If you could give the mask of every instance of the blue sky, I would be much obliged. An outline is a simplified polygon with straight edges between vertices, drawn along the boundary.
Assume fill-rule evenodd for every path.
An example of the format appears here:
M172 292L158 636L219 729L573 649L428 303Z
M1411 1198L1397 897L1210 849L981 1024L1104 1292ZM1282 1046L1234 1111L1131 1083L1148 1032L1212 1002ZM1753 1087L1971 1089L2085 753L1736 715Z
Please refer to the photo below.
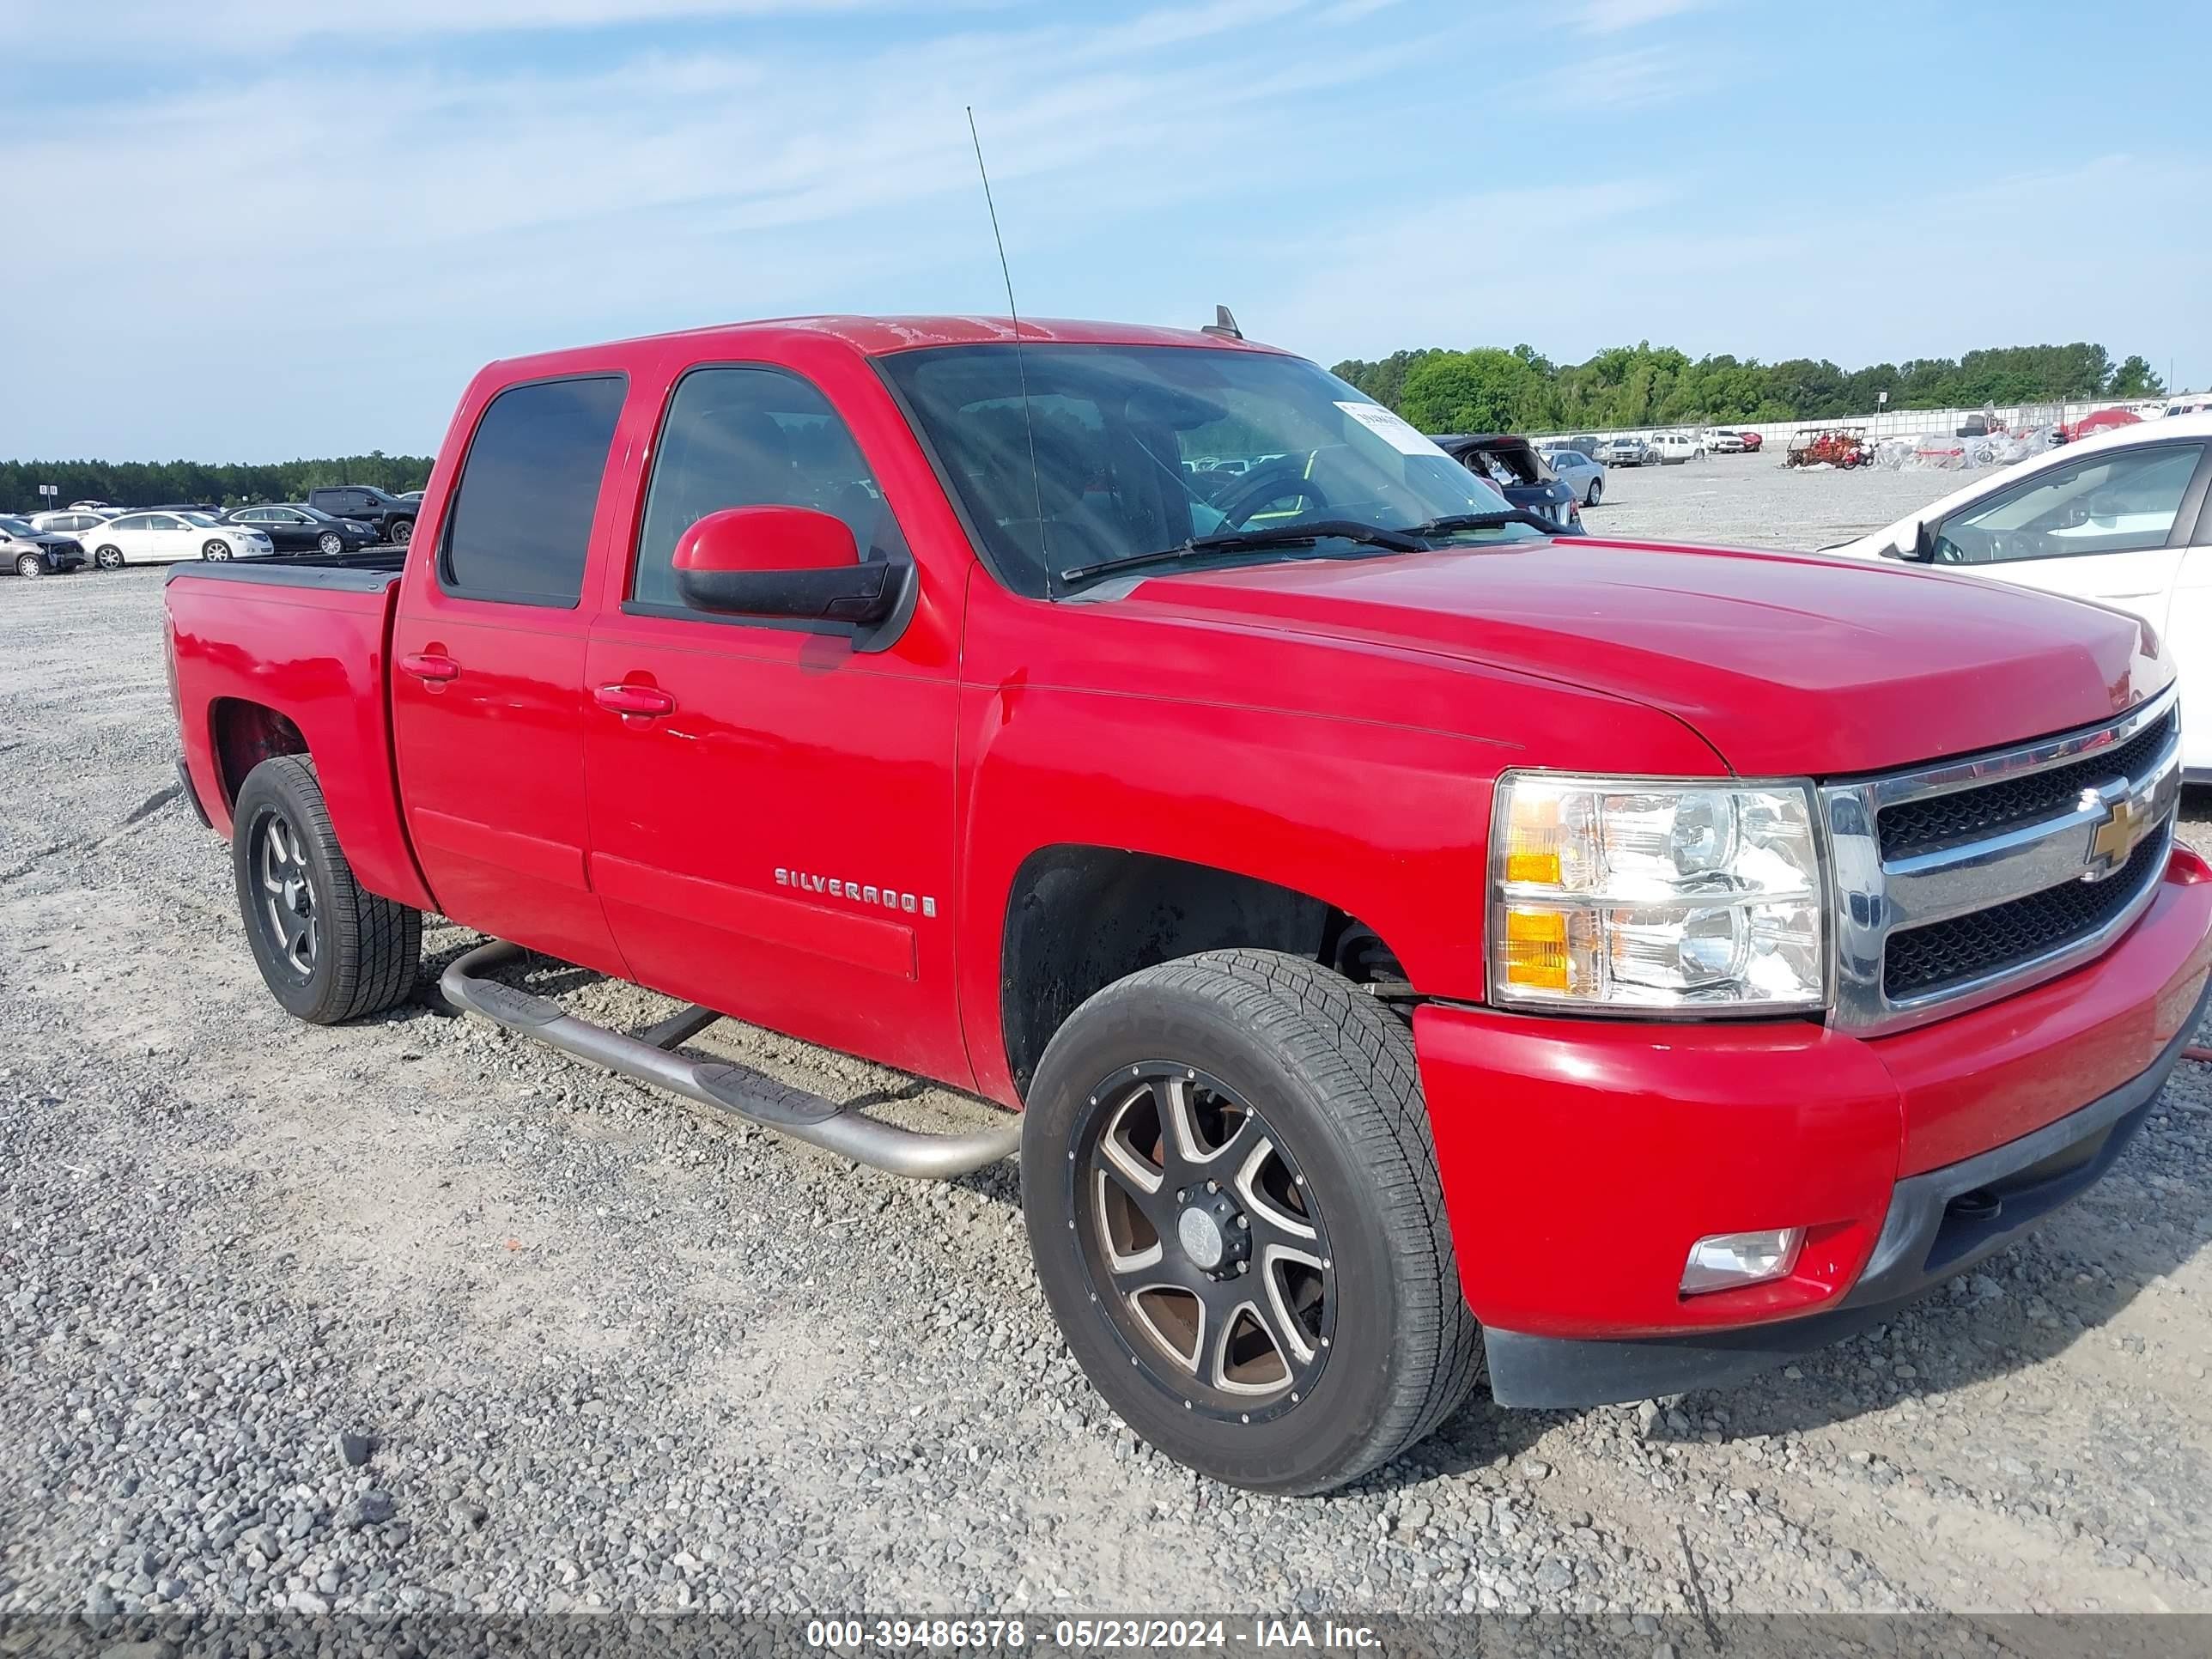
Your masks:
M1 118L0 456L228 459L434 448L465 378L486 359L617 335L805 311L1001 311L1004 300L962 109L975 106L1024 312L1195 325L1226 301L1251 333L1327 362L1418 344L1528 343L1561 361L1644 337L1692 351L1832 357L1848 367L1996 344L2093 338L2198 386L2212 380L2212 148L2197 71L2212 59L2212 5L1809 5L1741 0L1197 0L1139 5L756 0L0 0L0 52L13 94Z

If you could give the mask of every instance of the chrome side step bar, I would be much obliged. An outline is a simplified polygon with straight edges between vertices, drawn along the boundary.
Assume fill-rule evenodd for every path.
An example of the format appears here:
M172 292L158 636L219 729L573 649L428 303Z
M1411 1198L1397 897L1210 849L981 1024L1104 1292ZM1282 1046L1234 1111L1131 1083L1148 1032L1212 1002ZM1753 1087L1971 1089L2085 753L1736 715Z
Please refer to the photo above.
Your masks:
M695 1006L632 1036L577 1018L544 998L483 976L491 969L521 955L520 947L495 940L467 952L443 971L439 987L452 1005L635 1080L669 1091L750 1125L771 1128L860 1164L915 1179L944 1179L973 1172L1017 1152L1022 1135L1018 1117L988 1129L954 1134L933 1134L888 1124L733 1063L690 1060L670 1052L721 1017Z

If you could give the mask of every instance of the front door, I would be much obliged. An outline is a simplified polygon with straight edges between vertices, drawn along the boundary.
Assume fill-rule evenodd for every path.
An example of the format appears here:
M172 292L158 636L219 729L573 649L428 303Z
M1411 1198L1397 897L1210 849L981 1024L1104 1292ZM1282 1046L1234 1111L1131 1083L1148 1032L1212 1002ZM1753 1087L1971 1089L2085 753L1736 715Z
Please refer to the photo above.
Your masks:
M953 956L957 596L932 591L927 569L918 611L895 646L878 654L855 652L848 629L737 618L687 608L670 565L678 537L707 513L743 505L803 505L835 514L852 528L863 556L907 556L899 522L845 422L811 383L778 368L711 365L689 369L671 392L622 586L602 607L589 647L584 722L593 880L633 977L659 990L819 1043L956 1084L971 1082L957 1018Z
M2041 471L1954 513L1931 529L1936 564L1961 567L2012 583L2112 605L2137 614L2163 635L2195 506L2203 495L2203 445L2186 441L2150 444L2097 452Z
M580 714L589 612L582 599L584 572L626 384L618 374L572 376L509 386L489 402L479 418L440 536L412 556L394 629L391 678L395 739L407 826L439 909L465 926L605 972L623 971L587 872Z

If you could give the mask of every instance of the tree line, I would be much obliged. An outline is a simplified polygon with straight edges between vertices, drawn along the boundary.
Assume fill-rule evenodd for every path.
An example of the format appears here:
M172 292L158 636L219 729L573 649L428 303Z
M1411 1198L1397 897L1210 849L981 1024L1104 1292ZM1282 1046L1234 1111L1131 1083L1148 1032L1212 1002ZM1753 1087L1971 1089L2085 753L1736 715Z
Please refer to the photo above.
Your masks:
M1647 343L1606 349L1580 364L1556 364L1530 347L1401 350L1378 362L1352 360L1336 365L1334 372L1425 431L1574 431L1737 421L1758 422L1871 414L1884 391L1893 410L2161 396L2164 383L2140 355L2115 364L2104 347L2088 343L1999 348L1847 370L1827 360L1791 359L1770 364L1724 354L1699 358Z
M366 455L260 464L209 464L192 462L0 461L0 510L21 514L79 500L96 500L119 506L139 506L168 502L202 502L229 507L266 501L301 501L313 488L366 483L396 494L426 487L433 457L386 454L374 450ZM37 493L41 484L55 485L59 492L50 502Z

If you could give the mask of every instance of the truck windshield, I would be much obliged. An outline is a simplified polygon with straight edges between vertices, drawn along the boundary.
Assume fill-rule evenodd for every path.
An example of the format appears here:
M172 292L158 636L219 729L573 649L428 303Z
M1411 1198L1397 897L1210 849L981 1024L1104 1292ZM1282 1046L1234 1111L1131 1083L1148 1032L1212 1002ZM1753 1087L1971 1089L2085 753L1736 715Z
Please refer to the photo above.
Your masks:
M1170 346L1037 345L988 345L921 349L878 360L940 462L988 560L1010 587L1034 598L1065 590L1060 574L1186 548L1194 562L1336 556L1388 550L1391 543L1335 535L1323 526L1352 525L1389 532L1507 511L1504 498L1395 415L1307 361L1273 353ZM1533 538L1542 533L1521 523L1493 523L1424 536L1437 544ZM1224 545L1247 532L1249 545Z

